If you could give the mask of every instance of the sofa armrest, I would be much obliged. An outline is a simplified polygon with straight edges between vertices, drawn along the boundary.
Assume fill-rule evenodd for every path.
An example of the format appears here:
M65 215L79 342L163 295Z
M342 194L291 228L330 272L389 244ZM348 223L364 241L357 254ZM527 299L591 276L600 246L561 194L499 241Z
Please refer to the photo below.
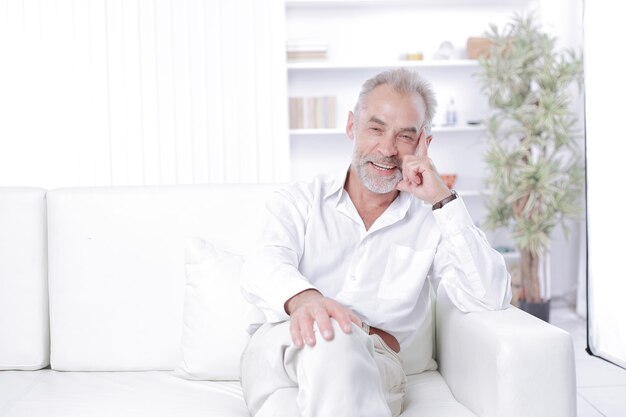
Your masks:
M436 308L437 356L441 373L457 400L481 417L551 416L576 416L576 387L574 353L571 337L568 333L514 307L501 311L491 311L464 313L457 309L443 291L439 291Z

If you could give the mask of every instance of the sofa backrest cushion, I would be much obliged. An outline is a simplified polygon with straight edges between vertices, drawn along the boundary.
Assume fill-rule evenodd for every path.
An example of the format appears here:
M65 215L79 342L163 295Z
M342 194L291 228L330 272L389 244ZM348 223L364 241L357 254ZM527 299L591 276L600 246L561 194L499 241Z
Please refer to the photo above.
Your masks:
M46 191L40 188L0 187L0 369L33 370L46 367L49 363L48 298L46 275Z
M56 370L85 371L179 370L183 377L194 379L236 379L239 373L238 356L247 341L242 333L247 314L253 312L244 302L238 287L238 278L208 269L204 262L194 264L185 258L188 240L201 238L218 250L245 256L253 247L264 223L266 199L279 184L254 185L107 187L60 189L48 192L48 236L51 367ZM432 317L427 317L415 342L401 353L407 374L435 369ZM215 339L229 339L228 346L211 342ZM226 310L220 297L234 300Z
M275 185L254 185L103 187L53 190L48 193L51 369L73 371L86 370L172 370L179 364L185 283L185 244L188 237L203 236L225 250L245 254L251 249L263 224L264 202Z

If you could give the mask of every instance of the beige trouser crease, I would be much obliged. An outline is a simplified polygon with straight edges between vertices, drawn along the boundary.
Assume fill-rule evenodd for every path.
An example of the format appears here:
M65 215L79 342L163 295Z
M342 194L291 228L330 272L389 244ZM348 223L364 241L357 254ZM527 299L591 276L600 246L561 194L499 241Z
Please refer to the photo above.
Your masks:
M288 322L262 325L253 335L242 357L241 368L241 378L244 398L252 416L257 417L396 417L401 413L406 384L406 379L400 359L377 335L368 335L355 325L351 334L345 334L333 319L335 337L329 342L316 333L316 346L296 348L291 341Z

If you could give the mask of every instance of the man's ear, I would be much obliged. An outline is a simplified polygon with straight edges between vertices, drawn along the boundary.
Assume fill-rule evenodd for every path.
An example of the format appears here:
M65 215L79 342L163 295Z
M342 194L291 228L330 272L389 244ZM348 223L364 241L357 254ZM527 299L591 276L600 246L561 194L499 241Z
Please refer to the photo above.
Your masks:
M348 137L352 140L354 140L354 132L355 116L352 111L349 111L348 118L346 126L346 133Z

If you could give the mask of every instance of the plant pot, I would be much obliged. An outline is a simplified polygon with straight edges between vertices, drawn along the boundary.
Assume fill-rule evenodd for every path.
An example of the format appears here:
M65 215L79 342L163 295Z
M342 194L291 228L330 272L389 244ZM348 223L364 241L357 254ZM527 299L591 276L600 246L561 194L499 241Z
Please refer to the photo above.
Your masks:
M519 301L519 308L524 311L546 322L549 322L550 310L550 299L539 303L528 303L522 300Z

